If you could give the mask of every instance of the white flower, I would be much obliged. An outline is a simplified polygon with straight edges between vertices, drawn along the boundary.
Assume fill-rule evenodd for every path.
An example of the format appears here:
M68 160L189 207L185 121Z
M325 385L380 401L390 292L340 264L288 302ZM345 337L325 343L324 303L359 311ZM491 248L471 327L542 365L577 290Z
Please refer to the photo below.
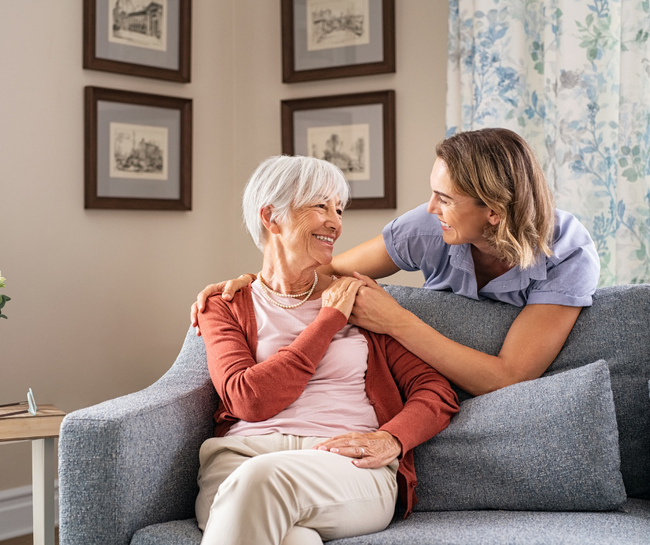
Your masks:
M1 276L1 271L0 274L0 288L3 287L5 287L5 278Z

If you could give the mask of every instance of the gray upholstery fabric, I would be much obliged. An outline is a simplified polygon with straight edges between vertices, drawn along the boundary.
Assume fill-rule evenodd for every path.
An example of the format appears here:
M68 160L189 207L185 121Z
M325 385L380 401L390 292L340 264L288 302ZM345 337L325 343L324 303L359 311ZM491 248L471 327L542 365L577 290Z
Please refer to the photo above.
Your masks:
M217 397L208 374L203 340L190 329L181 352L174 365L158 382L142 391L71 413L65 417L61 428L59 452L60 541L61 545L127 545L136 530L154 523L194 516L194 501L197 493L198 451L203 441L213 434L212 418L217 406Z
M174 521L152 525L137 531L132 538L130 545L189 545L194 544L199 545L202 537L202 532L198 527L196 519L191 519Z
M607 363L601 361L574 370L514 385L464 402L448 428L414 451L418 481L417 492L420 499L414 510L425 511L488 509L576 511L611 510L624 504L626 496L620 469L617 429Z
M630 499L620 511L595 513L581 512L479 511L458 511L415 513L407 520L396 520L383 532L352 538L330 541L328 545L465 545L473 544L490 545L635 545L650 544L650 501Z
M407 520L396 518L385 531L373 534L331 541L327 544L334 545L465 545L471 544L492 545L610 545L618 544L633 545L650 544L650 500L631 499L620 509L613 512L539 512L486 510L482 511L458 511L415 513ZM137 532L130 545L200 545L201 533L193 519L150 526Z
M593 306L583 309L564 347L545 375L550 375L603 359L608 363L618 426L622 473L628 496L650 499L650 402L648 396L648 383L650 376L650 284L614 286L598 289L593 298ZM399 286L388 286L387 290L404 306L444 335L460 343L491 354L497 354L511 324L521 310L509 305L489 300L478 302L449 293ZM470 398L468 394L459 390L460 400Z
M218 402L207 371L203 341L190 329L176 363L158 382L143 391L69 414L63 422L59 444L60 514L60 545L128 545L135 532L150 525L193 517L199 446L212 432L212 417ZM650 377L650 285L609 287L596 291L593 307L584 310L560 355L548 371L552 374L604 359L608 362L619 431L623 477L628 495L650 494L650 401L647 394ZM538 542L615 543L611 536L619 534L625 543L648 543L648 502L628 502L636 508L628 513L566 513L481 511L417 513L406 522L397 521L384 533L375 534L370 541L345 541L349 543L515 543L517 538L503 540L493 536L521 534L526 543L534 543L537 535L545 536ZM450 294L419 289L391 287L391 291L406 308L414 309L442 333L469 346L496 354L518 309L490 301L477 302ZM153 543L199 543L192 538L175 541L157 541ZM187 528L187 523L173 522L173 528ZM607 536L600 541L592 536Z

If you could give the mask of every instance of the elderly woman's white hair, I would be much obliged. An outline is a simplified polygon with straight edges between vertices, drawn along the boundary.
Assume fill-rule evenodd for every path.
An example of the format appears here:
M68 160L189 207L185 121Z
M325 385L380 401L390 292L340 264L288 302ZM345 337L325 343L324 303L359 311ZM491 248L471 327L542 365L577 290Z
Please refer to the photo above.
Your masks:
M259 165L248 182L244 192L242 208L246 226L258 248L263 251L265 240L265 230L260 217L260 210L269 205L273 208L272 219L280 224L288 218L292 210L326 198L338 197L343 208L350 198L350 189L341 170L331 163L311 157L297 156L275 156L267 159Z

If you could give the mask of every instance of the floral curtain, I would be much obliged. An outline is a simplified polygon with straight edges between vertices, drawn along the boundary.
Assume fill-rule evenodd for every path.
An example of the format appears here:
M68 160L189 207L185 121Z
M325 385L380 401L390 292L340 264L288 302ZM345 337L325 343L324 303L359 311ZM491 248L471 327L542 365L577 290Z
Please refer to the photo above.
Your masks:
M507 127L521 134L535 149L544 167L558 207L576 215L591 233L601 260L601 285L650 282L650 39L650 0L450 0L447 118L447 134L491 126Z

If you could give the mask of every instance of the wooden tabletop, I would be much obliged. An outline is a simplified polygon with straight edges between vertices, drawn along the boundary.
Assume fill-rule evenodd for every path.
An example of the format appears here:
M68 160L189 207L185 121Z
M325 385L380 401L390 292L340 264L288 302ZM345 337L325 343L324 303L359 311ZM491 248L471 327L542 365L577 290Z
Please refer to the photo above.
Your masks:
M52 405L39 405L38 410L35 416L31 415L27 410L27 403L5 407L0 407L0 442L55 437L59 435L60 426L65 414L64 412ZM14 414L7 416L2 416L7 414L22 410L26 411L18 414Z

